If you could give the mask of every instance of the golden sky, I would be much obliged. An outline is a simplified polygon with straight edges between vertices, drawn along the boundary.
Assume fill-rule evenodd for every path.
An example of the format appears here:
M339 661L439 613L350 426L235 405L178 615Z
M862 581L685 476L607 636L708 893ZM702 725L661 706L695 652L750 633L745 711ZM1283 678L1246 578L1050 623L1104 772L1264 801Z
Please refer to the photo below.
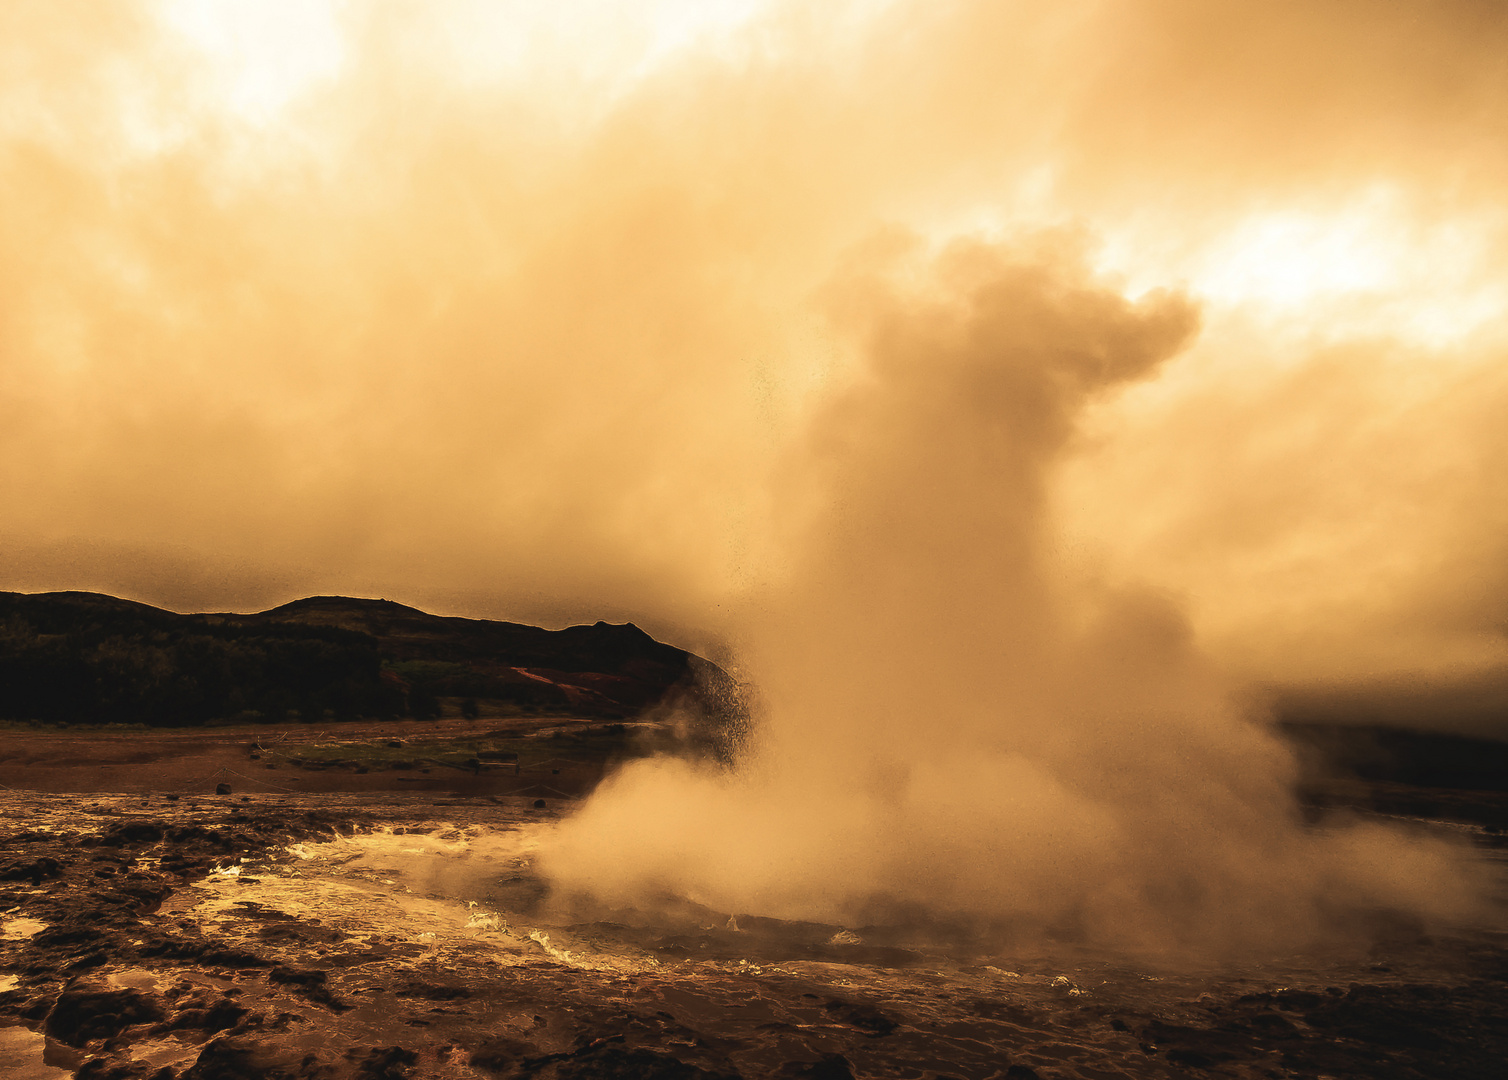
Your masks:
M312 592L383 596L450 613L545 622L628 618L695 648L737 642L749 616L829 542L862 549L894 530L887 511L957 520L963 535L855 563L913 569L943 555L988 577L1028 532L1042 573L1146 592L1180 613L1201 650L1238 677L1300 683L1491 672L1504 665L1508 588L1508 8L1494 0L1123 2L652 0L641 3L25 0L0 6L0 589L98 589L184 610L264 608ZM1054 391L978 374L1031 357L1103 355L1107 369ZM1003 490L1031 528L1001 531L975 513ZM970 437L994 424L1016 431L1004 460ZM1020 315L1008 330L953 312L982 304ZM975 369L957 334L993 349ZM1027 603L1013 586L983 595Z

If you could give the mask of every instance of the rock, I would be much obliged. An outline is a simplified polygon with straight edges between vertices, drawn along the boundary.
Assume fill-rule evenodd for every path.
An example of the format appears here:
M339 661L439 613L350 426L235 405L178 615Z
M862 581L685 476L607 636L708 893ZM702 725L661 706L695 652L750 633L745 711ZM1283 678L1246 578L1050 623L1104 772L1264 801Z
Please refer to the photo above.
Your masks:
M545 809L547 805L545 799L536 799L533 804L533 808L538 809Z
M0 864L0 881L21 880L29 879L34 886L39 886L44 879L56 879L62 876L62 865L57 859L47 856L42 856L32 860L16 860Z
M794 1080L855 1080L851 1064L842 1054L830 1053L823 1055L817 1062L787 1062L782 1065L777 1076Z
M894 1031L900 1025L870 1006L835 999L828 1002L825 1008L826 1013L836 1021L863 1031L873 1037L882 1037Z
M148 1063L137 1060L121 1063L105 1057L99 1057L86 1062L74 1074L76 1080L155 1080L165 1075L161 1070L156 1070ZM169 1070L165 1076L170 1080L174 1074Z
M296 969L277 965L268 975L270 982L295 988L302 995L335 1011L345 1011L351 1007L333 996L327 986L328 977L325 971L314 969Z
M141 846L162 840L165 834L163 823L145 821L121 822L112 826L101 835L96 842L100 846L120 848L126 846Z
M232 789L230 785L222 782L217 784L215 791L215 795L228 795L232 794Z
M293 985L303 988L322 987L327 984L328 976L325 971L315 969L303 970L295 969L282 966L276 966L269 975L269 979L273 982L286 985Z
M233 1028L248 1015L249 1010L225 997L205 1008L191 1008L185 1009L174 1017L170 1026L171 1030L193 1029L206 1031L212 1034Z
M99 983L80 983L62 992L47 1015L43 1025L45 1033L71 1046L82 1046L94 1039L110 1038L135 1025L163 1020L166 1016L159 1004L149 996L133 989L112 990Z
M207 1044L200 1053L194 1065L180 1075L180 1080L302 1080L335 1075L329 1064L313 1054L299 1055L297 1051L266 1044L254 1038L238 1036L222 1036Z
M470 1063L473 1067L495 1073L513 1073L520 1062L539 1058L539 1049L532 1044L508 1038L492 1038L483 1043L474 1050L470 1057Z
M403 1080L410 1075L410 1070L418 1059L417 1054L398 1045L385 1048L373 1048L370 1052L358 1065L356 1075L361 1080Z
M175 845L209 850L215 854L230 854L234 849L234 844L227 841L226 833L196 823L169 828L165 834L165 838ZM169 854L168 859L181 858L186 857L179 851Z

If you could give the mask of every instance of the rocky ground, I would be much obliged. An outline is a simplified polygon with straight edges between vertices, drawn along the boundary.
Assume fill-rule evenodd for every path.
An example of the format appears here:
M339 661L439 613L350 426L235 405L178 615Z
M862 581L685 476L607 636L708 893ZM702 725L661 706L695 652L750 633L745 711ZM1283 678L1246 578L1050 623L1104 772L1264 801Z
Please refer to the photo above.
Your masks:
M528 855L559 806L524 797L437 797L396 794L77 795L0 792L0 1076L110 1078L550 1078L879 1077L1499 1077L1508 1058L1508 942L1487 930L1425 935L1419 926L1382 920L1364 951L1205 971L1153 971L1081 956L974 954L871 928L860 932L687 910L648 920L607 921L549 907Z

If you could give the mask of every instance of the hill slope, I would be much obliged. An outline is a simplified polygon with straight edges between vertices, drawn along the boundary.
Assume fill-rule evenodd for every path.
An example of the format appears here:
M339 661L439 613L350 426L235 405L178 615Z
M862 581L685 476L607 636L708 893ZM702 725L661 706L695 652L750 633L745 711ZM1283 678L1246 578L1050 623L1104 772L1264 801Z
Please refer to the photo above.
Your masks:
M42 594L0 593L0 717L68 723L139 723L178 726L225 720L281 722L293 715L309 720L438 715L441 711L532 712L620 718L674 703L710 717L734 697L733 681L714 664L650 637L632 624L576 626L554 631L515 623L436 616L391 601L315 596L256 614L179 614L101 594L63 592Z

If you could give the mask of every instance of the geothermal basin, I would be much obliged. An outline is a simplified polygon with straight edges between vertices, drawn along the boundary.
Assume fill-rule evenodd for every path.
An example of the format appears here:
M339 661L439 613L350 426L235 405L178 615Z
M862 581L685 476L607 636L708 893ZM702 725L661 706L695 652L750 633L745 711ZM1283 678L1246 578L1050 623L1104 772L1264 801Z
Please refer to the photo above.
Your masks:
M1432 926L1381 911L1339 933L1332 948L1218 961L1119 957L1069 941L1012 944L941 925L844 926L784 921L706 908L669 895L652 907L619 907L553 894L534 862L574 800L380 791L252 794L48 793L0 791L0 1043L5 1077L217 1078L222 1077L813 1077L978 1078L1496 1076L1508 1051L1508 939L1488 926ZM1460 824L1446 827L1475 836L1482 860L1496 859L1491 833Z

